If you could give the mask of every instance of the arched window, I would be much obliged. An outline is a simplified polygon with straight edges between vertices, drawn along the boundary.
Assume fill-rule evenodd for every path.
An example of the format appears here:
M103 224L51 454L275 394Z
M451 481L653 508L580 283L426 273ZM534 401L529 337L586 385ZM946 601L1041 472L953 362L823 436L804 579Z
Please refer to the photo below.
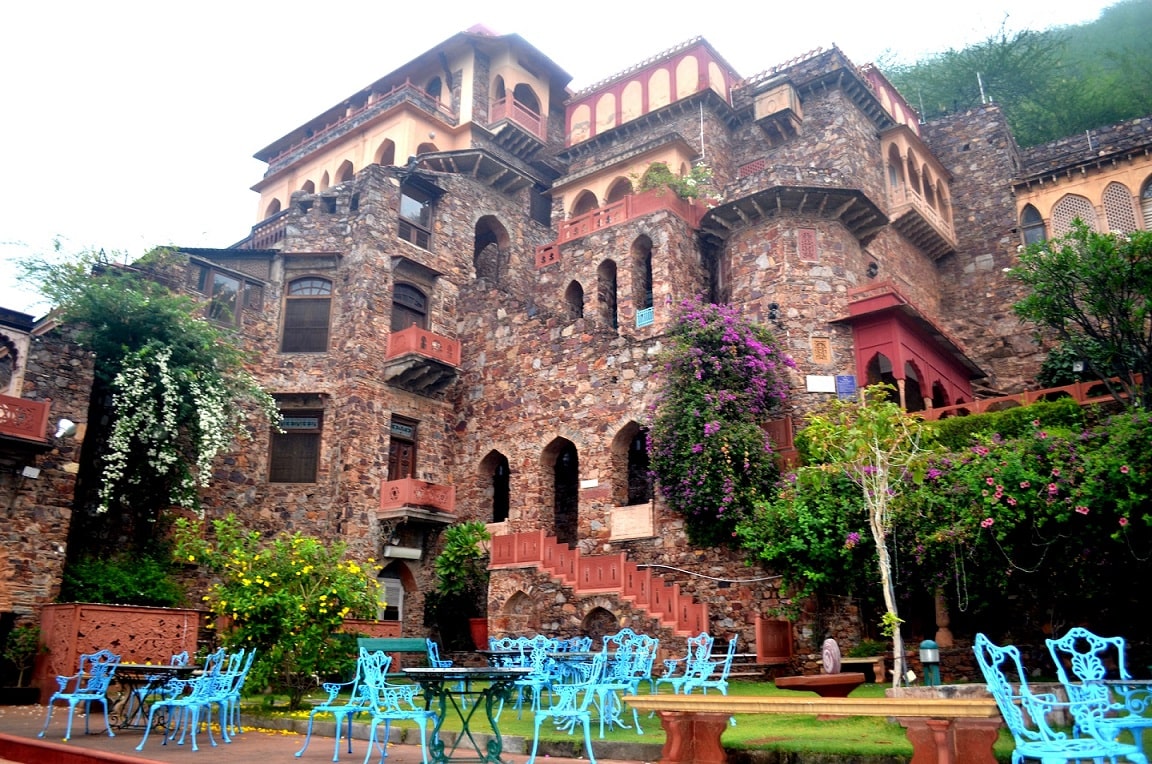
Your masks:
M920 375L915 365L910 362L905 362L905 377L903 381L903 406L906 411L913 412L924 410L926 406L923 388L921 382Z
M427 310L427 297L422 291L409 284L403 282L394 284L391 323L391 331L400 331L415 325L421 329L426 328Z
M349 181L354 177L354 172L352 163L346 159L338 169L335 175L335 184L340 184Z
M649 473L648 430L631 421L614 438L612 446L613 486L613 501L618 506L627 506L649 503L652 498L652 489Z
M319 190L322 191L328 189L331 183L329 174L326 170L322 174L319 185Z
M889 186L893 191L898 190L903 186L904 170L903 162L897 147L894 144L889 147L889 153L887 162L888 170L888 178Z
M401 188L400 217L398 224L398 234L400 238L423 249L430 249L431 223L434 199L432 194L423 189L407 183Z
M383 605L378 612L377 619L383 621L403 621L404 589L401 579L400 562L394 562L380 572L378 579L381 587L380 594Z
M627 178L617 178L610 186L605 196L605 204L611 204L621 200L633 193L633 187L631 181Z
M395 164L395 145L393 141L389 139L385 139L380 146L377 151L374 158L375 163L386 166L390 166Z
M1029 204L1024 207L1021 216L1021 229L1023 233L1024 243L1028 245L1045 241L1046 237L1045 225L1042 217L1039 212L1033 205Z
M557 438L544 450L543 461L546 478L551 478L553 493L553 517L555 536L559 543L575 545L578 539L579 493L579 458L575 444L564 438Z
M427 93L438 101L440 100L442 91L442 82L440 76L436 76L429 80L424 89L426 93Z
M315 193L315 184L310 180L306 180L302 185L300 190L306 193Z
M613 329L618 329L617 300L617 267L615 262L611 260L605 260L599 267L597 273L597 294L601 321Z
M486 491L490 491L492 515L491 522L503 522L509 518L510 502L510 467L507 457L498 451L493 450L482 461L480 469L481 478L489 484L484 487Z
M571 210L570 217L577 217L597 209L599 205L596 196L590 191L584 189L577 197L574 202Z
M519 105L528 109L533 113L537 115L541 114L541 106L540 101L531 86L524 83L520 83L515 86L513 90L513 100Z
M307 277L296 279L289 283L285 299L281 346L281 352L326 352L328 348L331 308L332 282L324 278Z
M507 274L509 237L505 228L495 216L487 215L478 220L475 228L473 260L476 278L483 278L494 284L499 284Z
M569 285L565 293L565 301L570 319L576 319L583 318L584 314L584 291L580 283L574 280Z
M1145 230L1152 230L1152 177L1144 183L1141 195L1141 208L1143 220L1143 226Z
M648 236L642 234L633 242L631 250L632 259L633 301L637 311L653 308L652 241Z
M1108 227L1108 231L1114 233L1128 233L1139 229L1136 218L1136 213L1131 192L1126 185L1118 182L1111 182L1105 189L1102 197L1104 212Z
M1088 199L1080 195L1068 194L1063 197L1057 202L1052 211L1051 224L1053 237L1061 237L1071 232L1073 221L1078 219L1085 223L1092 230L1098 230L1096 213L1094 207Z
M281 200L273 198L266 208L265 218L271 217L277 214L281 211Z

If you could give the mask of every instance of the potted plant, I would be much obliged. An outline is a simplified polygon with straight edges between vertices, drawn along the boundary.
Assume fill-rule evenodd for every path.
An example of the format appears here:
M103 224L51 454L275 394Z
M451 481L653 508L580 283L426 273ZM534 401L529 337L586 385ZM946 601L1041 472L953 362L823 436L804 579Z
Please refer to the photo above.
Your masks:
M451 628L445 628L451 620L458 622L461 615L468 617L472 640L478 649L487 649L487 617L488 553L485 543L492 538L484 523L477 521L471 521L449 526L444 532L444 547L434 561L437 587L437 595L434 609L440 614L439 623L444 638L450 642Z
M26 677L30 678L36 656L42 649L40 642L40 627L30 621L15 626L10 632L4 644L3 658L14 666L16 673L16 686L0 688L0 705L24 705L36 703L39 695L39 689L25 685Z

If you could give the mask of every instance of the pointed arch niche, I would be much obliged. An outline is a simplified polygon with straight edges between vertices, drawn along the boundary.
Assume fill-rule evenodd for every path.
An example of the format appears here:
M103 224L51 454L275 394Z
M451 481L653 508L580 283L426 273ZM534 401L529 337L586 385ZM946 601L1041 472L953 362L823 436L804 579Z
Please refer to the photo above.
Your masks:
M852 326L856 361L856 374L859 387L883 381L893 385L898 389L893 398L907 411L919 411L928 408L950 405L973 398L971 380L987 376L958 345L931 321L889 281L849 292L849 315L837 321Z
M616 435L611 444L611 464L613 507L611 515L610 532L612 539L649 538L655 536L655 522L652 498L652 483L649 475L648 430L634 421L629 421Z
M509 462L506 456L497 450L491 450L480 463L479 472L484 496L491 510L489 523L505 523L509 519L510 501L510 469Z
M579 454L574 442L558 436L543 451L541 461L542 478L545 506L549 503L548 499L550 493L553 512L553 532L558 542L574 547L579 537Z

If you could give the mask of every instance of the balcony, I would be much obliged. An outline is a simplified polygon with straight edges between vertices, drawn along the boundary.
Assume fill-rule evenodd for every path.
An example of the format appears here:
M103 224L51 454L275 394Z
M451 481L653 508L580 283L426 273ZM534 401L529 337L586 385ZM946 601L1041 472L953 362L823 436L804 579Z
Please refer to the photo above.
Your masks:
M383 481L381 485L381 499L378 520L394 520L415 521L440 525L448 525L458 520L454 513L455 505L455 487L450 485L440 485L411 478Z
M670 190L659 189L629 195L618 201L561 222L558 231L558 239L553 243L536 248L536 267L541 268L560 261L558 246L602 229L625 222L658 211L670 211L696 229L706 210L703 204L691 199L682 199Z
M372 94L364 104L351 110L341 118L307 135L295 143L282 148L282 141L274 145L275 154L261 152L257 157L269 162L265 177L272 175L319 148L355 131L386 112L405 104L412 106L438 119L447 126L454 127L460 122L457 113L440 102L437 98L406 79L386 93Z
M941 212L928 203L922 195L905 185L889 189L890 215L893 225L901 234L934 260L955 251L957 243L952 225Z
M490 103L488 128L496 139L498 144L518 155L533 154L545 145L547 137L547 122L546 118L511 98L502 98Z
M460 342L441 336L415 326L406 329L393 332L389 336L383 372L385 380L390 384L419 394L432 396L438 394L456 379L460 362Z
M0 394L0 439L10 444L13 440L22 445L47 448L52 446L46 436L47 432L50 406L49 402L39 402Z

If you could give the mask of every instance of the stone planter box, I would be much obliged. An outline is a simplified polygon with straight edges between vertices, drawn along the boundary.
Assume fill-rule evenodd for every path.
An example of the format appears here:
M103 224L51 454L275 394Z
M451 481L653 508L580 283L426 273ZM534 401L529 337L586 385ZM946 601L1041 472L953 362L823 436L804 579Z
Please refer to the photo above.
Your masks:
M841 657L841 671L849 672L856 671L864 673L866 682L873 683L884 683L888 681L886 670L886 657L882 655L877 656L855 657Z
M173 654L187 651L191 656L197 652L199 632L205 613L199 610L82 603L46 605L41 614L41 639L48 652L38 656L33 681L39 688L39 702L45 705L58 686L54 678L59 675L71 675L77 671L80 655L106 649L118 654L124 663L167 663Z

